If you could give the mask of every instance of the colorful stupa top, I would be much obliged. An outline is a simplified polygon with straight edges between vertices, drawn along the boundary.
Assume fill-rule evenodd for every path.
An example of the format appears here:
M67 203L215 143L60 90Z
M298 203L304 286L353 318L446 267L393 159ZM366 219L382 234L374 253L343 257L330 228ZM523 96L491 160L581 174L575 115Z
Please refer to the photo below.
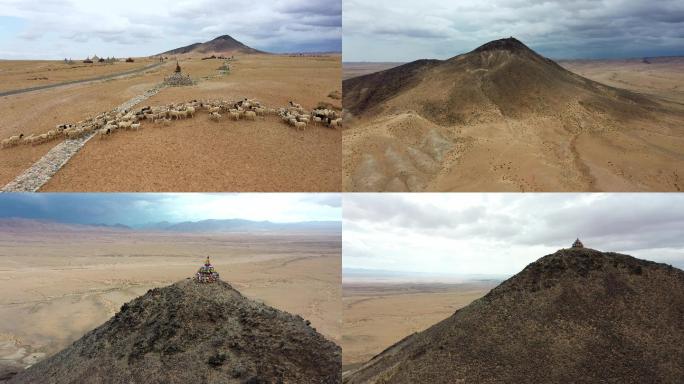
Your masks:
M197 281L203 283L209 283L219 280L219 274L215 270L213 266L211 265L209 256L207 256L204 266L200 267L196 275Z

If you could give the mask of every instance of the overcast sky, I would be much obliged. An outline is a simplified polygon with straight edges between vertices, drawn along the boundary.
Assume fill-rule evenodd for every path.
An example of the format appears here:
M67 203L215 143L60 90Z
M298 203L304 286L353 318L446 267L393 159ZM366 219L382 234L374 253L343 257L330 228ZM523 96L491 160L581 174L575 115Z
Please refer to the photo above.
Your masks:
M315 193L304 194L282 193L199 194L113 193L74 194L68 193L28 193L26 194L0 194L0 218L19 218L42 219L69 223L90 224L121 224L135 226L162 221L177 222L210 219L229 219L236 218L252 220L265 220L277 222L322 221L341 221L341 199L339 194Z
M684 269L684 194L597 194L541 194L469 194L463 193L445 194L345 194L343 216L343 267L429 273L513 275L540 257L570 246L578 235L586 247L604 251L622 252L636 257L667 263Z
M75 0L0 0L0 59L81 58L92 55L125 57L130 56L148 56L196 42L204 42L226 33L250 47L271 52L341 51L341 0L280 0L258 1L230 0L127 0L105 1Z
M547 57L558 58L600 58L684 55L684 0L662 0L654 1L632 0L421 0L343 0L343 22L344 28L343 61L411 61L423 58L445 59L471 50L491 40L514 36Z

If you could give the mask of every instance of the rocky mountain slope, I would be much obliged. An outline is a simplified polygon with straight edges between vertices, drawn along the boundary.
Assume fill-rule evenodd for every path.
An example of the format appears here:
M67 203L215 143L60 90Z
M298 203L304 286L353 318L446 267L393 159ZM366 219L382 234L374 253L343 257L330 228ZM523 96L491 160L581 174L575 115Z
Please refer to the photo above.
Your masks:
M508 38L490 42L470 52L445 60L420 60L382 71L343 80L343 102L348 121L343 139L345 190L357 191L633 191L638 190L675 191L681 189L680 175L684 166L684 104L656 98L598 83L568 71L553 61L538 54L516 39Z
M684 383L684 290L684 272L671 266L638 259L631 256L582 248L560 250L529 265L522 271L501 284L484 297L457 311L450 317L424 331L407 337L376 356L356 371L345 375L344 383L647 383Z
M14 377L9 383L163 383L167 384L178 383L334 383L340 381L341 351L337 345L325 339L302 318L247 299L225 282L200 284L190 278L166 287L150 290L144 295L124 305L114 317L57 354L40 362Z
M200 54L222 54L227 55L239 53L251 54L263 52L247 46L239 41L228 35L222 35L212 40L202 43L196 43L164 52L159 54L160 55Z
M485 119L487 114L520 117L529 113L556 114L564 104L579 98L587 109L603 110L624 118L647 112L657 106L652 100L631 92L602 85L568 71L549 59L542 57L514 37L489 42L471 52L445 60L419 60L384 71L346 80L343 84L345 107L356 115L381 111L387 107L399 107L401 103L409 101L402 99L384 106L390 99L401 98L403 94L433 90L424 94L424 98L415 99L408 105L429 119L439 123L463 123Z

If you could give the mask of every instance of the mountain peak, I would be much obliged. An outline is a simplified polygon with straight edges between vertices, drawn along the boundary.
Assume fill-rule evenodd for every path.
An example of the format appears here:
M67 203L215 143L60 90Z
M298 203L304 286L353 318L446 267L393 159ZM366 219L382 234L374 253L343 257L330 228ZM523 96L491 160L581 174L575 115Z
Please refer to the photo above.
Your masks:
M221 53L227 54L240 53L252 54L255 53L264 53L260 51L247 46L229 35L221 35L209 41L201 43L196 43L161 53L161 55L180 54L194 54Z
M483 52L500 50L504 50L513 52L524 51L531 51L531 49L525 45L525 44L513 37L495 40L494 40L482 45L474 50L473 52Z
M14 377L12 383L26 383L45 382L45 378L64 383L87 382L97 383L114 382L154 382L247 382L251 383L280 382L335 382L339 378L341 366L341 352L339 347L322 336L301 317L284 312L245 297L223 280L215 280L210 285L200 279L189 278L162 288L156 288L122 306L120 311L107 322L90 332L59 353L36 364Z
M221 35L210 41L213 41L226 40L231 41L237 41L229 35Z
M419 382L475 382L479 383L524 382L564 383L568 381L581 382L682 382L684 367L679 363L684 357L681 335L684 330L681 320L684 306L684 272L668 265L642 260L626 255L576 247L564 249L543 257L527 266L524 270L504 282L484 297L457 311L450 317L421 332L409 336L375 357L345 378L345 384L380 382L391 384L405 384Z

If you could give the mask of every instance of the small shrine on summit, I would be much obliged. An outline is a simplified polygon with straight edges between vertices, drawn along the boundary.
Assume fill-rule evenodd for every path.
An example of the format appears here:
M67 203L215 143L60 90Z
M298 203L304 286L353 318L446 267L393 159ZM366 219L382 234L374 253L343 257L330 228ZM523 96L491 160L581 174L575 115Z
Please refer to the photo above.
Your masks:
M211 283L215 282L219 280L219 274L215 270L210 261L209 255L206 257L205 264L197 271L196 278L197 282L202 283Z
M572 245L572 248L584 248L584 246L582 242L581 242L578 237Z

